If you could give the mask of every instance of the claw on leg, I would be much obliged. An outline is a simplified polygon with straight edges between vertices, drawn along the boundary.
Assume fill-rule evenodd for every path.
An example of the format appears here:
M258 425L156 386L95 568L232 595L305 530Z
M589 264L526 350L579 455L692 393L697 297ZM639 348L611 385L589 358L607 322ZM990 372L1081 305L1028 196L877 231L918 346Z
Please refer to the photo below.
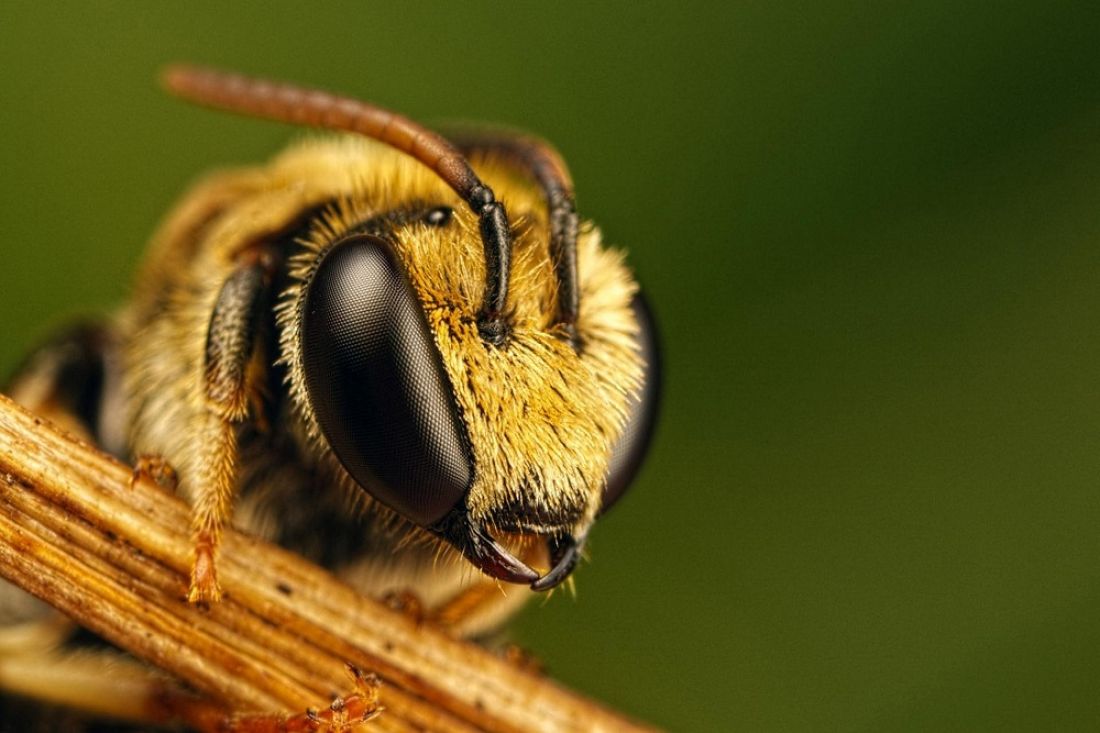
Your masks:
M159 455L144 454L138 457L131 475L129 487L133 489L139 481L146 479L151 480L159 486L172 492L178 488L178 477L174 467Z
M515 644L508 643L501 650L501 655L505 661L517 668L535 675L545 675L545 669L541 660L529 651Z
M196 536L190 586L187 597L188 603L215 603L221 601L222 593L217 577L215 558L216 541L209 532L200 531Z
M355 684L356 692L347 697L337 697L325 712L308 711L305 715L295 716L287 720L287 731L323 731L327 733L342 733L360 730L363 725L380 715L383 709L379 702L380 679L374 674L366 674L349 663L346 667Z
M379 702L380 681L375 674L366 674L349 664L347 668L354 681L356 692L346 697L336 697L326 710L310 710L293 716L279 715L254 715L234 716L223 720L214 728L198 726L205 730L234 733L354 733L364 730L364 726L382 713L383 709Z
M428 612L420 598L409 589L387 593L382 599L386 606L410 618L418 625L422 624L428 617Z

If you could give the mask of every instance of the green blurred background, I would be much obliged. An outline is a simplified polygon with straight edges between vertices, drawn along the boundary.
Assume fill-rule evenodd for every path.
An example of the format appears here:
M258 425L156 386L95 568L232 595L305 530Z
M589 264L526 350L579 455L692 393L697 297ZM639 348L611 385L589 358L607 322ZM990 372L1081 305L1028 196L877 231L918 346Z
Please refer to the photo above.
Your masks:
M840 1L657 5L457 4L19 4L0 4L0 250L3 254L1 368L6 369L53 324L122 300L148 234L191 179L214 166L263 161L296 133L285 127L191 109L158 93L156 69L175 59L214 64L355 93L424 120L479 119L526 127L556 142L573 166L581 211L627 250L660 315L668 354L664 417L650 462L632 495L598 527L576 601L561 593L519 619L518 636L564 681L660 726L683 731L1094 729L1100 726L1100 223L1100 15L1095 2L986 3L925 1L903 4Z

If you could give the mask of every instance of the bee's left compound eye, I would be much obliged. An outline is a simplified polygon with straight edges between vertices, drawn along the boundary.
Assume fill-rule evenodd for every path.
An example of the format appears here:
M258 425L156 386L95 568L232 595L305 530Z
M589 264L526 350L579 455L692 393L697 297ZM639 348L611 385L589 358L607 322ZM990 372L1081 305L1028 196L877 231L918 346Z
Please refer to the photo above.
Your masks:
M301 326L301 351L307 392L319 426L337 457L352 477L378 500L424 527L446 515L463 497L473 477L473 467L464 430L441 359L419 301L392 247L385 240L369 235L353 235L333 246L321 261L308 286Z

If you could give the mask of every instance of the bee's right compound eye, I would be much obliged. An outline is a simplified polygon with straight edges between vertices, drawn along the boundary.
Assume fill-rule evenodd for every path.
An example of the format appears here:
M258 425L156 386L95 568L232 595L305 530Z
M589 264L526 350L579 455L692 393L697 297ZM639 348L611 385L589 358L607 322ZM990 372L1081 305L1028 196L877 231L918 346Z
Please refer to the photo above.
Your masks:
M602 500L601 512L606 512L627 490L638 472L648 450L657 416L661 387L661 371L659 341L655 322L649 305L642 293L638 291L631 305L639 326L639 349L644 362L643 383L639 394L631 401L624 432L613 450L609 465L607 481Z
M438 521L462 500L473 476L472 460L463 427L443 365L418 298L389 242L370 235L352 235L332 247L323 258L307 286L301 326L301 354L307 392L318 423L331 448L352 477L381 502L424 527Z

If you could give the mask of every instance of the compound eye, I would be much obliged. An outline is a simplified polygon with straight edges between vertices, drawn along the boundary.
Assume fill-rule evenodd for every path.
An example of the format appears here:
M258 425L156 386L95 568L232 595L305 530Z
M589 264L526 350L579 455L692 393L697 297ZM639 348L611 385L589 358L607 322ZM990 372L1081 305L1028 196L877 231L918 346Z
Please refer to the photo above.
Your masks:
M445 516L463 497L473 477L473 466L464 429L443 364L417 296L389 242L370 235L352 235L332 247L322 259L307 288L301 327L301 350L307 393L318 423L331 448L351 476L375 498L420 525L428 526Z
M631 399L625 430L612 452L605 489L602 500L601 513L611 508L627 490L641 467L649 447L658 411L661 387L661 374L660 353L655 321L647 301L639 291L633 299L631 306L639 325L639 349L644 362L643 383L638 395Z

